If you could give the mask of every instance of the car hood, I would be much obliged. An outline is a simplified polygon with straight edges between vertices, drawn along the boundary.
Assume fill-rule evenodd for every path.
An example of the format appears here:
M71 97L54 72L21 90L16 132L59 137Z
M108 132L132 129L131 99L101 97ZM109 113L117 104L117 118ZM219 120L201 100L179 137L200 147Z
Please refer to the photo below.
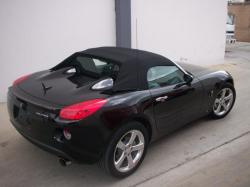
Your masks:
M92 78L80 75L78 76L74 74L70 74L64 73L68 70L64 68L59 70L55 71L48 70L39 72L33 74L27 79L19 84L18 87L28 94L35 97L54 104L64 106L96 98L103 98L108 97L99 91L95 91L90 88L97 80Z
M183 63L178 63L181 67L192 74L197 77L203 76L203 75L215 72L214 70L207 68L191 64Z

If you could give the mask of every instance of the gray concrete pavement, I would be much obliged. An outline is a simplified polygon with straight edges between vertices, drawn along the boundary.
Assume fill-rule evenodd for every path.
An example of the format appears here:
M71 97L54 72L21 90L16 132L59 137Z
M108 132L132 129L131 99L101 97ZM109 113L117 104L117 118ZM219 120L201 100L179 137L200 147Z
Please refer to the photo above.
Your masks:
M153 186L160 186L183 187L200 187L204 186L219 187L225 187L234 186L232 187L242 186L249 187L250 183L250 160L249 162L250 154L250 136L249 132L244 134L233 139L226 143L207 152L176 168L169 172L166 172L158 176L146 181L142 182L140 186L148 187Z
M237 47L228 47L225 59L225 64L211 67L212 68L226 69L234 76L237 93L237 99L234 108L226 118L216 121L205 118L194 122L179 131L152 144L144 161L140 168L134 175L122 180L117 180L106 175L95 165L80 165L74 164L65 168L59 165L55 156L41 150L28 142L18 134L9 122L5 104L0 104L0 186L63 186L148 186L233 186L231 187L243 186L250 187L250 114L249 110L250 106L250 44L238 44Z

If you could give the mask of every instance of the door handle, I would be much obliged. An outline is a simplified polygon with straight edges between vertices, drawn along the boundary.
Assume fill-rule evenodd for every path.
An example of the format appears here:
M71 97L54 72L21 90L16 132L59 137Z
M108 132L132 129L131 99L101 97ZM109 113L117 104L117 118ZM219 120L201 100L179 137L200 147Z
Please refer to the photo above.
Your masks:
M167 96L161 96L163 97L159 97L155 99L157 102L163 102L169 97Z

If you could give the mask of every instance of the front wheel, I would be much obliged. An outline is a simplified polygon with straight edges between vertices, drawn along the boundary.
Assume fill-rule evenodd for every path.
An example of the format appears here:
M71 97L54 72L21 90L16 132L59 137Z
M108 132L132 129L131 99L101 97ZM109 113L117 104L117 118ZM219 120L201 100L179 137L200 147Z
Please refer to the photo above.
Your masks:
M213 118L218 119L225 117L231 110L233 106L235 101L236 93L234 88L232 84L228 83L226 83L217 94L216 98L215 98L211 114Z
M135 122L131 122L120 128L114 135L105 153L101 162L102 165L107 172L112 175L120 178L125 177L133 173L139 166L143 160L146 153L148 142L148 134L147 130L141 123Z

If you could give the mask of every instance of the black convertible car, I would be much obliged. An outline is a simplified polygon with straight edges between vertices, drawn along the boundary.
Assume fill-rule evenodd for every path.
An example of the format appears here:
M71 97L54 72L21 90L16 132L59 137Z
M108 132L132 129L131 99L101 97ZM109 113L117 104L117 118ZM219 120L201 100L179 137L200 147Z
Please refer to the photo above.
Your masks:
M42 148L55 154L59 157L62 164L67 165L73 160L80 163L94 163L99 161L107 172L116 177L124 177L134 172L139 166L143 160L149 143L164 135L170 133L196 119L209 115L216 119L225 117L233 107L236 95L232 76L225 71L213 71L196 66L186 64L178 65L163 56L140 50L111 47L100 47L75 53L56 66L48 70L38 72L17 79L9 89L8 96L8 109L11 121L15 128L28 140Z

